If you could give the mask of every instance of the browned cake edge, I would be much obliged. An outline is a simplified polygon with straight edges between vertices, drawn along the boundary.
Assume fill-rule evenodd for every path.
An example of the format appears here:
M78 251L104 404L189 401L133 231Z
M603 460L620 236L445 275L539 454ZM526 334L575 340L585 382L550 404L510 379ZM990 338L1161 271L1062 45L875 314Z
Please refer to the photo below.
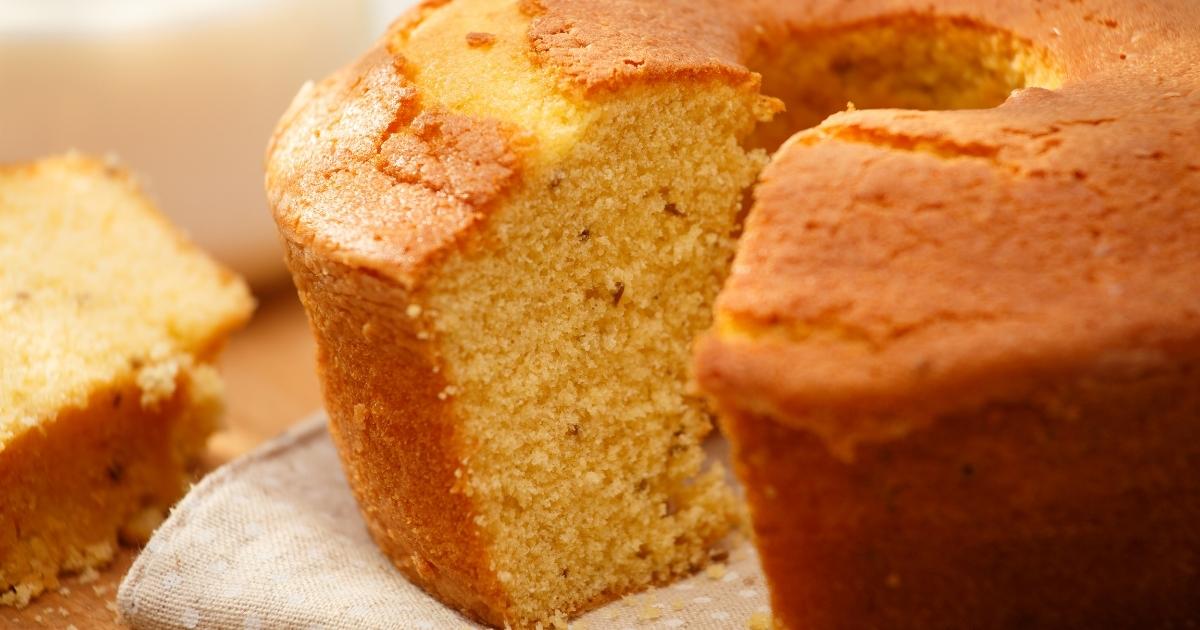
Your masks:
M819 436L740 409L722 407L722 426L732 443L738 472L745 484L764 570L769 580L777 628L786 629L841 627L850 619L859 627L919 628L1186 627L1200 620L1195 603L1200 586L1200 434L1200 352L1148 372L1103 373L1087 363L1042 384L1027 396L947 410L929 426L897 439L859 445L850 461L833 454Z
M43 426L29 430L4 447L0 465L0 603L22 606L43 590L57 587L59 574L104 566L112 557L118 543L141 544L190 485L208 435L217 428L220 406L219 393L208 380L193 381L195 372L185 368L177 377L174 393L168 399L144 406L140 400L144 392L134 380L94 393L86 407L64 411Z

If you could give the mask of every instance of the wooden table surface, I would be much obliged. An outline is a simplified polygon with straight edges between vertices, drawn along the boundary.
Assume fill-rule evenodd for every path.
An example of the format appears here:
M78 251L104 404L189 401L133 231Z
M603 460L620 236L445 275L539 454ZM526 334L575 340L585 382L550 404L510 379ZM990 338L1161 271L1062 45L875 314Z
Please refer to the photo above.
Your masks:
M207 468L212 469L244 453L320 408L319 390L314 370L314 348L302 309L292 289L288 286L259 296L259 308L250 324L232 337L220 361L220 368L225 381L227 402L226 427L211 438ZM126 629L117 619L115 599L117 587L136 555L136 550L124 549L110 566L96 575L75 576L64 579L62 589L42 595L24 609L0 608L0 628L44 628L88 630Z

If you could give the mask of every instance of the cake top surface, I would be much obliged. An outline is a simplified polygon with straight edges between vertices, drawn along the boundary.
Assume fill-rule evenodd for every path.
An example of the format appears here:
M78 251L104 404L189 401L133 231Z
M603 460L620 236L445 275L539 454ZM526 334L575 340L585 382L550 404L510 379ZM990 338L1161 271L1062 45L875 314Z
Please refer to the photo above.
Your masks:
M976 3L972 0L878 0L850 3L828 0L787 3L744 0L735 12L719 0L671 0L650 4L636 0L432 0L405 13L369 53L331 77L305 87L279 125L268 153L267 191L284 237L318 248L348 265L372 269L415 287L434 261L463 244L533 162L556 142L569 142L573 131L585 125L592 107L625 87L663 80L722 80L757 90L757 64L783 42L797 42L817 33L906 18L940 16L967 26L988 25L1043 47L1064 66L1067 83L1085 82L1123 66L1130 72L1180 72L1193 64L1186 42L1195 36L1197 6L1187 0L1162 0L1142 9L1121 1ZM1008 107L1006 126L1036 131L1045 119L1024 119L1018 107Z
M227 332L247 319L253 304L246 286L191 245L141 195L129 174L109 164L75 155L65 155L30 164L0 168L0 402L0 449L7 440L54 418L60 409L86 406L90 397L123 379L137 378L139 369L183 355L204 357L214 351Z
M618 87L628 82L657 78L720 74L740 78L755 70L755 52L793 38L804 38L823 31L840 30L875 21L894 21L905 17L941 16L966 24L987 24L1043 45L1079 79L1108 66L1122 52L1128 53L1124 61L1139 62L1135 53L1153 51L1157 63L1169 58L1180 63L1194 63L1186 38L1195 36L1200 9L1190 0L1157 0L1148 4L1118 0L1059 0L980 2L973 0L869 0L855 3L842 0L807 0L795 3L772 0L665 0L651 4L640 0L523 0L522 9L533 18L529 32L533 50L572 81L589 89ZM1165 50L1159 47L1165 42L1178 42Z
M1161 123L1152 111L1120 111L1114 106L1090 109L1073 122L1063 117L1065 97L1048 91L1025 94L1026 109L1045 111L1045 130L1029 143L1022 134L990 135L1002 122L986 111L931 118L917 113L885 118L872 111L838 116L822 129L797 139L764 173L731 276L718 303L718 332L700 345L699 364L705 386L742 409L804 426L834 422L813 416L813 409L837 409L879 419L897 408L937 410L1008 393L1019 395L1063 370L1091 372L1098 378L1134 379L1177 357L1200 352L1200 161L1194 135ZM1200 113L1200 93L1178 96L1170 85L1156 88L1159 100L1186 103ZM850 443L876 430L886 433L898 426L862 427L851 421L837 428ZM965 140L953 144L922 143L947 136ZM895 420L901 424L928 421L923 417Z
M1174 344L1196 327L1195 233L1198 154L1200 5L1189 0L996 2L966 0L768 1L677 0L649 4L638 0L457 0L427 2L397 22L389 35L357 63L302 93L279 127L269 155L268 192L284 237L352 266L369 268L414 289L438 257L462 245L528 170L586 125L591 109L627 88L665 81L721 81L753 91L770 81L769 61L787 47L868 28L904 40L911 24L925 25L918 35L978 37L983 70L1004 75L1023 63L1045 66L999 107L956 111L866 110L838 113L779 150L755 192L757 202L720 307L723 333L702 344L699 366L707 387L749 407L808 423L803 410L817 403L854 400L877 409L907 395L927 399L952 384L965 391L1006 371L1028 373L1030 362ZM910 63L952 64L934 43ZM1025 61L1003 55L1024 49Z

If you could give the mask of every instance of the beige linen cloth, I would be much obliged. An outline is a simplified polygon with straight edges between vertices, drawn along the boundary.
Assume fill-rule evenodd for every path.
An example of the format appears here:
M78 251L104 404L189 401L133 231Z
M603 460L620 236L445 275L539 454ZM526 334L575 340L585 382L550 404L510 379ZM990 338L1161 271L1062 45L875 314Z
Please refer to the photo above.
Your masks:
M138 629L360 629L383 628L430 630L482 628L412 585L375 548L360 517L325 426L324 415L310 419L252 453L210 474L178 505L135 562L120 589L118 600L123 620ZM745 542L735 544L726 563L678 583L618 601L571 622L571 629L744 629L765 621L768 609L765 584L752 548Z

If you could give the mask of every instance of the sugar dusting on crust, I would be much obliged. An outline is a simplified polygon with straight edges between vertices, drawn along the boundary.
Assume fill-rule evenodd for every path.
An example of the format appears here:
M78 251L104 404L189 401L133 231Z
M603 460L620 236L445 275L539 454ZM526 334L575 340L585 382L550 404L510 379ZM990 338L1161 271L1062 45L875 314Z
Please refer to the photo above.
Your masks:
M355 64L306 91L308 96L298 99L275 133L269 153L268 191L280 230L298 242L319 244L345 262L380 269L407 284L415 283L422 270L480 219L489 204L516 179L519 158L510 146L509 135L496 121L473 119L434 107L423 108L414 84L405 74L404 61L382 45Z

